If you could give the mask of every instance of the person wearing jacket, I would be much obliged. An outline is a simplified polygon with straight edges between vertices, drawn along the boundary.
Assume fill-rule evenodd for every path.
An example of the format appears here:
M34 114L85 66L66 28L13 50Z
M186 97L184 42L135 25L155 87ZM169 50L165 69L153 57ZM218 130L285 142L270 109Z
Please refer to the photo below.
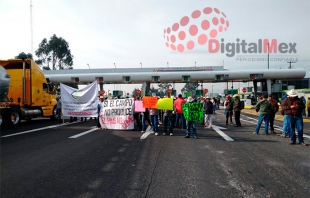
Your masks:
M235 123L236 123L235 127L241 127L240 117L241 111L241 105L238 94L236 94L232 97L235 99L234 103L233 108L235 115Z
M263 121L265 122L264 134L267 135L268 135L269 117L272 110L272 106L270 102L266 99L268 99L268 94L264 94L263 97L263 98L256 106L256 112L259 112L259 116L257 124L254 132L252 133L258 135L259 133L260 128Z
M177 98L174 102L175 115L176 113L175 127L178 128L179 126L179 120L181 117L182 127L184 129L186 129L186 123L182 108L182 104L185 104L186 102L182 97L182 96L180 93L178 96L178 100Z
M305 105L302 100L298 97L297 92L293 89L292 89L288 92L287 93L288 97L283 101L281 105L285 115L289 116L291 119L291 130L292 128L290 135L291 140L290 144L296 144L296 140L295 127L297 130L298 134L298 138L299 144L303 146L308 146L304 143L303 134L303 124L302 111L305 107Z
M212 121L213 107L214 107L212 102L210 101L210 97L208 96L207 95L204 104L203 102L204 114L204 124L205 122L204 126L205 128L209 127L207 128L212 128Z
M233 102L231 97L232 96L228 95L227 94L226 99L224 103L224 107L226 111L226 125L228 125L228 119L230 119L230 122L232 126L233 124L232 118L233 114L233 106L234 102Z
M275 115L279 110L279 106L277 100L274 99L272 94L269 94L268 96L268 100L271 104L272 108L269 118L270 126L270 130L271 134L276 134L276 132L274 130L274 123Z

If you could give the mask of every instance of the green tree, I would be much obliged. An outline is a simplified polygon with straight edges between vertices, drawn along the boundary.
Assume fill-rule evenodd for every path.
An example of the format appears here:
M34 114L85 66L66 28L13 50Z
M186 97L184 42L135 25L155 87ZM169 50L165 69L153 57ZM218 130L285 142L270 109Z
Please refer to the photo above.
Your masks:
M182 93L190 92L192 96L196 95L196 91L197 87L201 84L199 84L196 82L194 83L186 83L182 89L181 90Z
M27 53L22 52L16 56L14 57L17 59L29 59L27 58L32 59L33 59L33 57L31 53L25 54Z
M58 38L55 34L50 38L49 42L45 37L39 45L38 49L35 53L36 55L39 59L35 61L44 69L47 70L51 70L50 65L51 63L52 69L52 70L56 70L73 69L72 64L73 66L73 55L71 55L71 51L69 48L69 43L61 37Z

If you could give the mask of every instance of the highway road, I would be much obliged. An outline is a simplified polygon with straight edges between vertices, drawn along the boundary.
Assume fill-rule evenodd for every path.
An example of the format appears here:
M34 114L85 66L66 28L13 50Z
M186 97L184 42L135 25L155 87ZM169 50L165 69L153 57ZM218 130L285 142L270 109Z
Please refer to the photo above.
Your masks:
M174 129L174 136L162 136L163 126L159 127L160 136L147 133L143 135L138 131L99 130L95 128L95 121L78 122L61 124L47 119L39 119L21 123L19 127L2 129L1 134L1 198L41 197L62 198L120 197L170 198L189 197L197 198L214 197L310 197L310 146L290 145L290 140L279 136L282 125L281 117L275 121L277 135L263 135L263 127L258 135L252 135L257 121L257 115L251 110L245 110L242 114L241 119L242 127L226 126L223 111L219 110L213 117L214 128L204 129L201 124L197 123L197 131L199 139L185 138L185 131L181 129ZM307 119L305 123L304 138L306 143L310 144L310 125Z

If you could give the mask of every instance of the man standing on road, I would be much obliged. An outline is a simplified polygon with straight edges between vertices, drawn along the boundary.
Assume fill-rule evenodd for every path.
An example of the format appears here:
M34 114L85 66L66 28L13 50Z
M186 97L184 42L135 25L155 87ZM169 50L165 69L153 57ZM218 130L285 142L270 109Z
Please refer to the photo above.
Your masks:
M281 111L281 113L284 117L283 124L282 134L280 136L285 138L289 138L290 136L291 130L292 132L291 123L291 116L287 115L285 115L284 110L283 108ZM283 102L283 101L289 96L285 93L281 98L281 106Z
M179 120L181 117L182 127L184 129L186 129L186 123L184 115L183 116L182 104L185 104L186 102L182 97L181 93L180 95L179 93L178 97L179 98L174 101L174 107L176 115L175 126L177 129L179 126Z
M224 107L226 111L226 125L228 125L228 119L230 119L230 122L232 126L233 124L232 120L233 112L233 102L230 95L228 95L227 94L226 99L224 103Z
M97 107L98 118L97 121L97 128L101 128L100 121L99 123L100 116L100 112L104 105L103 103L104 99L104 97L102 96L100 96L99 99L100 100Z
M292 129L290 134L291 140L290 144L296 144L296 140L295 127L297 128L299 144L303 146L308 146L304 143L303 136L303 124L302 111L305 107L304 103L303 102L298 96L294 89L292 89L288 92L287 93L288 97L282 102L282 108L284 111L285 115L287 115L291 117L291 125Z
M204 104L203 102L204 114L204 124L205 122L204 128L212 128L212 120L213 108L213 104L210 100L210 97L208 96L207 95Z
M149 112L151 120L153 132L156 136L160 135L158 133L158 120L159 110L156 108L149 108Z
M279 110L279 106L277 100L274 99L272 94L269 94L268 97L268 99L272 107L272 110L269 117L270 125L270 130L271 134L276 134L276 132L274 130L274 123L275 115L278 111Z
M194 121L188 121L187 119L186 124L186 134L185 138L190 138L190 133L192 127L193 137L196 139L198 139L196 129L196 122ZM187 102L188 103L196 102L192 97L188 97Z
M235 114L235 123L236 123L235 127L241 127L240 117L241 111L241 105L238 94L236 94L232 97L235 99L233 107Z
M255 132L252 133L258 135L259 133L260 128L263 121L265 122L264 134L267 135L268 135L268 129L270 113L271 113L272 109L271 103L267 100L268 96L268 94L264 94L263 96L263 100L260 101L256 106L256 112L259 112L259 116L256 128L255 127Z

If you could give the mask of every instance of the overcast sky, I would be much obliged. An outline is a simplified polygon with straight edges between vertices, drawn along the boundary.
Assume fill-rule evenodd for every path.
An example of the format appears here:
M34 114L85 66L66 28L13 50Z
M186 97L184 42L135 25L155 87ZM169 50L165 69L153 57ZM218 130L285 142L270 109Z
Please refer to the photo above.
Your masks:
M292 65L297 68L305 68L309 77L310 73L310 0L237 0L233 1L223 0L210 1L202 0L106 0L90 0L86 1L66 0L32 0L33 46L33 53L37 50L40 42L45 38L49 39L54 34L66 40L74 57L74 69L87 69L89 64L90 68L113 68L115 63L117 68L125 68L140 67L140 61L143 67L166 67L168 61L170 67L187 66L203 66L219 66L224 64L224 68L230 70L267 69L267 61L240 61L240 58L251 58L268 57L263 53L237 53L232 57L228 57L225 52L209 53L208 43L212 37L220 42L224 38L224 44L231 43L238 43L237 39L243 40L247 43L257 43L259 39L276 39L278 43L295 44L296 53L271 53L270 58L297 58L297 62ZM0 33L1 42L0 59L7 59L12 58L22 52L31 53L30 0L0 0L0 20L2 27ZM195 42L195 47L189 50L185 47L191 36L190 25L197 25L199 32L191 37ZM172 34L177 37L176 44L184 44L185 48L184 52L175 51L170 47ZM270 68L286 68L289 64L284 60L270 61ZM205 44L199 45L198 40L200 34L206 34L208 40ZM141 86L116 85L117 89L126 89L131 92L132 88ZM223 84L214 84L214 92L220 92L226 86ZM201 25L203 20L209 20L210 24L209 29L203 29ZM183 30L187 33L187 37L182 41L178 37L178 33ZM172 28L175 23L181 24L177 30L167 33L168 27ZM188 24L182 25L180 21L184 16L188 16L190 20ZM212 13L203 13L206 7L212 8ZM214 24L212 20L213 16L219 19L218 25ZM106 85L105 89L114 89L114 85ZM217 30L217 35L211 35L211 29ZM201 15L192 14L195 10L199 10ZM205 83L204 87L211 89L211 85ZM180 91L182 84L175 87ZM223 31L219 30L219 25L223 26ZM221 24L220 17L225 21ZM246 85L239 83L241 87Z

